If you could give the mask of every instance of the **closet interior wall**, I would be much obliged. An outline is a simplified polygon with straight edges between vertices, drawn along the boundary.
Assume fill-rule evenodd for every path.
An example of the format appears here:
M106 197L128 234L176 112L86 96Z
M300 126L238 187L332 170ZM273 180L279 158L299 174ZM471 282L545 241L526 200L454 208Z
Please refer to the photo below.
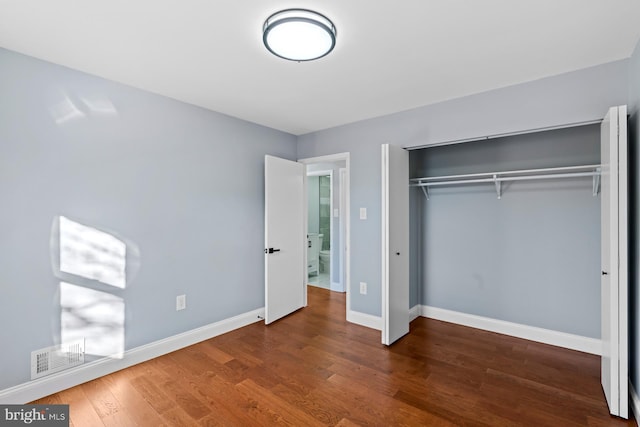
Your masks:
M503 184L502 199L497 199L494 185L484 183L430 188L430 200L426 199L420 188L412 187L410 192L411 240L411 306L418 304L594 338L600 338L600 196L592 196L593 179L583 177L545 180L507 182ZM600 163L600 140L599 125L590 125L410 151L410 178L594 164Z

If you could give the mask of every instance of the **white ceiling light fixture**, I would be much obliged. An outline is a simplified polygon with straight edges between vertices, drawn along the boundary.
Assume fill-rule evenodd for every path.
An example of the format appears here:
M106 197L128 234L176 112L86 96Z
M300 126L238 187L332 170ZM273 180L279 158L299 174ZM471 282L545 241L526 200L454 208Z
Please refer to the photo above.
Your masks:
M325 16L313 11L304 9L286 9L273 14L265 21L263 28L263 42L267 49L275 55L284 59L301 62L322 58L332 51L336 42L336 29L333 23Z

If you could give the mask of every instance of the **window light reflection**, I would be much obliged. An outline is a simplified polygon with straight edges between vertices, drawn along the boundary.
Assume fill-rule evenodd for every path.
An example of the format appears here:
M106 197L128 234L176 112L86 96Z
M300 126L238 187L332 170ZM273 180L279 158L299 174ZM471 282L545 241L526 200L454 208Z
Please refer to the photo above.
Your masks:
M63 216L59 216L60 271L99 281L116 287L124 289L126 285L126 244L112 235L96 229L73 221Z
M85 97L80 97L80 99L87 107L91 113L99 115L116 115L117 113L116 107L114 105L108 98L92 97L93 98Z
M114 117L118 115L118 111L116 107L108 97L98 94L85 94L76 95L60 88L53 96L54 98L49 109L49 113L57 125L66 125L76 120L94 117Z
M85 339L85 352L92 355L122 358L124 351L125 304L122 298L111 294L67 283L61 281L60 285L61 323L61 342L71 342L76 340Z

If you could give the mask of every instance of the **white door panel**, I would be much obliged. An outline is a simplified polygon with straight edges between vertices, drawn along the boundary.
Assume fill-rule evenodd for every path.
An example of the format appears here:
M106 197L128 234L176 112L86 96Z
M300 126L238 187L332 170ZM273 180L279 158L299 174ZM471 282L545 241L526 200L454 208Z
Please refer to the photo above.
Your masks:
M611 107L601 125L601 300L601 338L602 342L601 375L601 382L611 414L628 418L628 366L627 309L627 163L626 106Z
M409 201L408 173L409 163L409 153L400 147L384 144L382 148L382 320L382 343L386 345L391 344L409 332Z
M618 107L618 215L618 326L618 370L620 403L618 416L628 419L629 405L628 348L628 152L627 129L627 106L623 105Z
M304 218L305 211L304 166L299 163L270 156L265 156L265 323L268 324L285 316L305 305L305 296L304 255L306 251L306 238Z

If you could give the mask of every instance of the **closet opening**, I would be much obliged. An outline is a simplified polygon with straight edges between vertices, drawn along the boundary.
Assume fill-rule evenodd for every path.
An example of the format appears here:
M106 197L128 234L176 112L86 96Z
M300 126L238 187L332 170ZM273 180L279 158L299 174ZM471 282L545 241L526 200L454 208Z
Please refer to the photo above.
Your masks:
M600 199L599 194L600 124L585 125L414 150L410 152L410 242L410 306L418 308L418 312L445 313L467 319L477 316L495 321L548 330L583 338L580 344L588 347L600 339ZM419 182L437 185L416 186Z
M625 418L628 414L628 179L627 106L610 107L601 123L555 129L420 149L410 152L410 218L411 240L410 281L412 313L589 353L601 356L601 384L611 414Z

